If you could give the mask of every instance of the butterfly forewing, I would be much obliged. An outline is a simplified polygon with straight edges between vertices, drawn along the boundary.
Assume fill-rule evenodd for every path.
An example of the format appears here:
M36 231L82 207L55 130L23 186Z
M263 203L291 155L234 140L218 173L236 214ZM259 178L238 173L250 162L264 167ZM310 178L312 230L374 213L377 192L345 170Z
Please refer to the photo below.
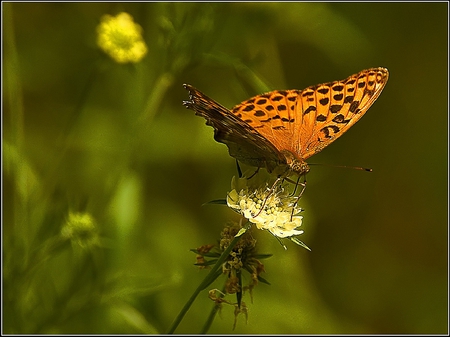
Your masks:
M301 148L298 154L302 159L306 159L318 152L345 133L348 129L362 117L380 94L386 83L388 78L388 71L384 68L372 68L351 76L344 80L332 82L308 88L302 91L301 96L302 108L297 110L297 116L303 116L302 126L297 133L293 136L298 142ZM310 94L314 91L314 95Z

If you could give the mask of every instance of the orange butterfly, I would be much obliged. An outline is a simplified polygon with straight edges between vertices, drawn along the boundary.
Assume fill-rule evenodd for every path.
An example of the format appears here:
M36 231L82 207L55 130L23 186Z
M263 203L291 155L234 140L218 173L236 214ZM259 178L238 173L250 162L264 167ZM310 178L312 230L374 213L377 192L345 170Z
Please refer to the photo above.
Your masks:
M303 90L278 90L256 96L237 105L231 111L188 84L183 84L190 94L190 100L182 102L185 106L206 119L206 124L214 127L214 139L228 146L230 155L243 163L260 168L264 167L270 172L274 172L281 176L288 176L293 173L300 175L309 173L309 167L305 160L320 151L338 138L362 117L380 95L388 80L388 70L380 67L364 70L343 80L311 86Z

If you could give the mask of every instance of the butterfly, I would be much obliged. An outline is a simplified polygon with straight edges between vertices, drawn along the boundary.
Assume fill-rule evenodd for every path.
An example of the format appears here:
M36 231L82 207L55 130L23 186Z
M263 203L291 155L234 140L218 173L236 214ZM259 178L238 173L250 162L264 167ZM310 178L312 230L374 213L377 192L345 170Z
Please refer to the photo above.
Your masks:
M292 174L304 175L311 170L305 160L319 152L342 135L365 114L381 93L387 82L389 74L386 68L379 67L363 70L343 80L326 83L308 87L302 90L277 90L253 97L237 105L231 111L187 83L183 85L190 93L189 101L183 101L183 105L206 119L206 124L213 127L215 140L227 145L231 156L244 163L258 168L265 167L269 173L273 173L286 177Z

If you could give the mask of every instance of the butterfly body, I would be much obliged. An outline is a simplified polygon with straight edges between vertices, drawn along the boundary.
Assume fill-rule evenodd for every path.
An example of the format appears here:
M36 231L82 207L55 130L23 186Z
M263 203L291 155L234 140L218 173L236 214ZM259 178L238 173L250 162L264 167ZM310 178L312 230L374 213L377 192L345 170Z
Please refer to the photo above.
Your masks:
M214 139L227 145L231 156L242 162L259 168L263 167L279 176L288 176L294 173L301 175L310 171L306 159L319 152L339 137L361 118L381 93L388 79L388 71L384 68L371 68L353 75L344 80L326 83L299 90L277 90L250 98L229 110L188 84L183 85L190 92L190 101L184 101L184 105L206 119L206 124L214 127Z

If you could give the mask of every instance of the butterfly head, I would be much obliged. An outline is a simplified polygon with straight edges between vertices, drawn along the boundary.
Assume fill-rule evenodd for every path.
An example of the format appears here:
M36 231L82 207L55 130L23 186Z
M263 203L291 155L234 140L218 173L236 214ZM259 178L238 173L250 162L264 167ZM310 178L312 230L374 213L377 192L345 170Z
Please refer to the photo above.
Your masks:
M310 168L308 164L302 159L298 157L291 152L287 150L284 150L280 151L285 158L288 169L288 171L287 175L294 173L301 175L307 174L310 170Z

